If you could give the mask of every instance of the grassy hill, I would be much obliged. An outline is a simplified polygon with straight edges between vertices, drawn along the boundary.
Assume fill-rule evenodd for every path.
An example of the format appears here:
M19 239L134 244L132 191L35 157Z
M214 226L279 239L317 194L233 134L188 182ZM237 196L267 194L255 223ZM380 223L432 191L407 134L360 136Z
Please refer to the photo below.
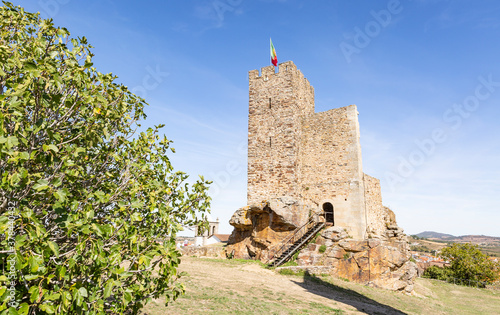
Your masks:
M470 288L427 279L417 279L415 287L416 296L409 296L399 293L370 287L325 276L318 277L306 276L284 276L266 269L262 265L252 261L205 259L187 257L182 259L180 269L188 274L182 278L188 292L176 301L165 307L162 299L156 300L148 304L143 314L155 315L164 314L497 314L500 309L500 290Z

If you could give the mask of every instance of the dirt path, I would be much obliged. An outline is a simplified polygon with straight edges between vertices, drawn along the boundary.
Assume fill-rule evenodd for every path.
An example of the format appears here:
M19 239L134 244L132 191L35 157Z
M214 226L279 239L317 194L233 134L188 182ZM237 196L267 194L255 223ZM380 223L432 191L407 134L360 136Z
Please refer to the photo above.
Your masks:
M328 283L324 283L319 279L311 279L310 277L284 276L255 264L233 264L210 260L184 257L179 269L189 274L183 278L186 285L187 294L168 307L165 313L151 306L147 314L194 314L211 312L222 314L228 313L253 314L260 314L259 307L269 307L269 314L292 314L296 313L323 314L337 313L350 314L405 314L390 307L379 303L348 289L337 287ZM193 304L197 305L194 309Z

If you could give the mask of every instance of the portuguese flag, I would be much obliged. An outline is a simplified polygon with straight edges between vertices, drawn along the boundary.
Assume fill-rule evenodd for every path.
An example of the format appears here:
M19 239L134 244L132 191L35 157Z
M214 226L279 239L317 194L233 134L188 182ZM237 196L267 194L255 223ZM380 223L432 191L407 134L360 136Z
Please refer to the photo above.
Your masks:
M271 39L270 40L270 49L271 61L274 66L277 66L277 61L278 63L276 52Z

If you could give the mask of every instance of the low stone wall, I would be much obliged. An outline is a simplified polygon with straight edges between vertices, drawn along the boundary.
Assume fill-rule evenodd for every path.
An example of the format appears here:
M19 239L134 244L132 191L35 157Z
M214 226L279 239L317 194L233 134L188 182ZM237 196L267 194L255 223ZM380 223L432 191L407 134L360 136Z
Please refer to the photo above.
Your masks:
M219 247L211 247L205 246L201 247L189 246L185 246L180 249L181 253L185 256L198 257L224 258L226 258L226 253L225 248Z
M297 273L301 271L304 271L309 273L310 274L318 275L329 274L331 273L333 267L329 266L289 266L285 267L278 267L274 270L279 271L284 269L293 271L293 272Z

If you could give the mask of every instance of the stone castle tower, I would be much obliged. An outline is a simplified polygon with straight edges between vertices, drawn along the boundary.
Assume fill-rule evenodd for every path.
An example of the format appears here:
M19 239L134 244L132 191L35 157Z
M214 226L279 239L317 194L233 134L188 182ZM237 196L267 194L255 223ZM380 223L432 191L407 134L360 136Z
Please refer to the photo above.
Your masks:
M312 272L326 272L334 276L393 290L403 290L408 293L413 292L413 281L416 275L416 265L410 261L411 255L404 231L396 225L394 213L388 208L383 206L379 180L363 173L357 107L353 105L316 113L314 109L314 89L292 61L280 63L276 73L273 65L249 72L248 167L248 205L237 210L229 222L235 229L230 237L226 251L233 257L281 263L296 253L297 266Z
M248 184L248 205L265 200L285 196L299 200L308 207L321 208L328 213L325 219L335 225L346 227L354 238L365 238L369 222L374 229L383 228L377 221L376 214L382 207L379 181L363 173L357 107L353 105L318 113L314 109L314 89L293 62L289 61L280 64L277 74L273 66L262 67L260 76L258 70L249 71Z

